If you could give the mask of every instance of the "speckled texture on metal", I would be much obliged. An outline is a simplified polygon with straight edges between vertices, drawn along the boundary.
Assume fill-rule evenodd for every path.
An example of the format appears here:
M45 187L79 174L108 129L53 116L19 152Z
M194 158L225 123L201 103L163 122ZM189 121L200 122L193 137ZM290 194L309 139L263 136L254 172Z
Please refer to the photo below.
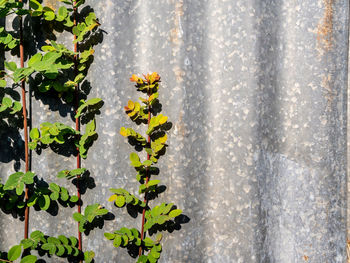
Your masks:
M132 148L119 133L120 126L133 126L121 109L126 102L139 96L128 79L132 73L158 72L162 78L160 97L164 112L173 123L167 153L160 161L160 179L167 189L154 204L161 201L174 202L191 219L179 229L165 235L161 263L205 262L212 263L283 262L346 262L346 254L347 160L346 155L348 20L349 2L344 0L298 0L292 1L270 0L91 0L86 3L93 7L105 31L103 42L97 49L89 77L92 88L90 96L100 97L106 102L97 121L99 137L83 166L89 169L97 185L83 195L84 205L97 202L106 206L117 218L113 221L106 221L103 230L96 229L83 239L83 247L96 251L96 262L133 262L125 250L114 248L111 242L104 239L103 233L124 226L140 226L141 217L133 219L122 209L117 209L107 202L110 187L123 187L136 193L138 186L128 160ZM74 209L60 207L57 217L44 212L31 211L30 228L40 230L51 235L76 233L76 226L71 218ZM33 154L31 169L48 181L54 181L57 171L69 167L74 168L75 157L62 157L46 149L40 156ZM33 127L45 121L59 121L73 125L71 109L56 103L55 99L39 100L33 99ZM1 232L0 250L6 250L21 239L23 231L19 220L0 212ZM6 160L7 153L1 152L0 176L5 179L14 169L15 160ZM47 262L62 262L54 258Z

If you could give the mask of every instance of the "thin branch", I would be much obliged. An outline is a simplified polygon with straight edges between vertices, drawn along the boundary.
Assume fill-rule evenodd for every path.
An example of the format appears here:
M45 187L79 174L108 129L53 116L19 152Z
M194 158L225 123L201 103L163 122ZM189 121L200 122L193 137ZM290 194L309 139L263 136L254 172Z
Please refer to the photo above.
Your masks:
M28 154L29 150L28 145L28 131L27 114L26 99L25 80L23 79L21 80L22 96L23 120L24 131L25 147L25 172L29 172L29 159ZM24 66L24 55L23 34L23 20L22 16L19 16L19 20L20 40L20 67L23 68ZM25 223L24 238L27 239L29 235L29 208L30 207L26 206L25 211ZM26 185L25 192L25 201L27 204L27 202L29 198L28 193L29 189ZM19 0L20 3L23 0Z
M147 192L145 192L144 201L145 205L146 204L145 208L143 208L142 215L141 234L141 245L145 236L144 232L145 216L146 208L148 201L147 196ZM147 121L148 128L149 128L151 117L151 106L149 103L148 108L148 123ZM149 169L147 166L146 171L146 180L145 182L147 186L147 184L149 180ZM142 244L139 249L139 255L140 257L143 253L143 251ZM149 134L147 140L149 145L151 143L151 139ZM150 160L150 155L151 154L147 153L147 160ZM150 96L151 95L149 89L148 91L148 100Z
M78 205L78 213L82 214L81 213L81 194L79 185L79 181L80 175L77 175L78 178L76 186L77 187ZM76 85L75 90L75 113L77 113L77 110L79 106L79 87L80 86ZM73 21L75 27L77 24L77 13L76 0L72 3L74 3L73 8ZM77 76L78 72L78 56L76 53L74 56L74 76ZM80 224L78 221L78 247L81 252L82 250L82 234L79 230L79 226ZM81 169L81 158L79 152L79 148L78 150L76 167ZM80 132L80 124L79 117L77 117L75 121L75 129ZM77 53L78 51L78 42L74 43L74 52ZM76 41L77 37L74 33L74 41L75 39Z

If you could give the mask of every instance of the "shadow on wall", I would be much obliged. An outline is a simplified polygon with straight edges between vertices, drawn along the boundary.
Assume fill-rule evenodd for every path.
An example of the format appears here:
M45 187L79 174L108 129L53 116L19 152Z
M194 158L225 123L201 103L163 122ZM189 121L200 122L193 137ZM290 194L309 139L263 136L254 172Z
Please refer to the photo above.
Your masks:
M22 139L23 129L23 116L22 111L15 114L11 114L9 109L0 112L0 163L10 163L14 162L14 171L24 171L23 165L24 157L24 140ZM31 130L32 114L32 97L34 97L45 105L47 105L51 111L58 111L62 117L70 116L72 121L75 121L74 116L73 105L74 101L60 100L58 92L54 90L44 93L40 89L40 74L29 78L29 84L26 85L29 92L27 108L29 127ZM24 27L24 34L25 60L39 51L42 45L46 45L45 39L57 40L52 32L63 32L63 28L53 27L48 26L39 28L38 18L31 19L27 16L23 23ZM19 207L23 207L24 193L20 196L15 195L13 190L8 190L0 201L0 211L22 221L24 220L24 209ZM0 102L5 96L21 103L20 86L8 83L10 87L0 88ZM90 35L89 39L80 45L80 49L84 49L92 47L102 42L104 37L102 30L98 30ZM60 207L72 207L76 204L60 200L51 202L46 212L53 216L57 215ZM49 187L49 183L36 176L34 179L34 185L42 191L50 192ZM92 177L82 177L81 184L82 194L84 194L87 188L94 188L95 186ZM74 152L69 151L72 147L60 148L58 144L51 147L55 152L65 156L72 154L76 154L76 149ZM86 99L91 89L90 81L85 80L80 87L82 91L81 99ZM10 26L6 29L16 37L19 30L19 21L16 17ZM19 47L15 47L9 55L8 60L14 60L18 65L19 57ZM5 50L0 48L0 70L5 70ZM63 81L73 77L73 69L70 69L63 73ZM2 178L1 182L4 183L11 174L7 174L11 169L4 169L5 171L1 173ZM84 16L88 13L93 11L92 7L86 6L81 10L80 14ZM88 70L93 60L91 56L84 71ZM5 26L7 22L4 18L0 18L0 26ZM33 205L35 210L42 210L37 205ZM34 192L33 187L30 185L30 195ZM100 114L100 110L96 110L93 114ZM89 120L81 118L83 123ZM4 231L4 228L0 228L0 232ZM3 233L0 237L1 244L1 236L7 236ZM14 31L11 32L11 25ZM101 222L97 225L100 226Z
M267 164L268 162L266 152L278 152L279 148L278 138L281 137L280 109L278 100L279 90L278 78L280 73L278 64L280 63L281 52L279 47L281 43L279 39L281 20L280 15L282 2L278 0L268 1L255 0L254 5L256 12L255 18L260 21L255 26L255 31L257 35L256 51L256 56L258 68L257 83L255 98L255 107L257 114L256 119L258 124L255 133L255 143L258 156L255 162L257 169L256 179L257 177L256 191L258 195L259 204L257 212L258 216L255 233L255 253L257 262L273 262L275 259L271 247L271 243L274 236L270 236L269 227L271 224L269 216L269 210L275 205L273 200L280 200L277 192L270 188L275 186L275 182ZM273 199L269 194L274 193Z
M0 162L5 163L9 163L14 161L14 168L17 172L20 168L20 160L24 160L24 142L21 136L20 131L23 127L23 121L22 114L18 113L14 114L10 114L10 109L0 112L0 150L1 148L0 157ZM2 101L4 97L10 97L12 100L20 102L21 98L19 92L11 88L6 87L0 89L0 101ZM0 70L4 70L5 54L4 49L0 49ZM0 26L4 27L6 22L4 18L0 18ZM15 49L12 55L16 56L18 53L18 49Z

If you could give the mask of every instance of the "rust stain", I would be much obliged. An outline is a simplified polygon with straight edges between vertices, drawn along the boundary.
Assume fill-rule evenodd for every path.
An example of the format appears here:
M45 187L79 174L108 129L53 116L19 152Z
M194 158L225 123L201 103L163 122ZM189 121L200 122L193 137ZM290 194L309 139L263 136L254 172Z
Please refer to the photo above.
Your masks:
M183 0L178 0L180 1L176 1L175 6L174 24L174 28L171 30L170 35L170 40L175 43L178 44L180 44L181 32L181 24L180 22L182 17L184 13L183 6Z
M308 261L309 259L309 257L305 255L303 257L304 261Z
M175 75L176 79L177 82L179 83L183 82L183 79L185 75L186 74L184 70L183 70L178 66L174 66L176 67L172 67L174 68L172 69Z
M324 88L325 92L325 97L327 100L327 109L330 110L331 110L331 106L335 96L337 95L335 91L333 90L331 85L332 81L332 75L330 74L328 74L324 76L321 83L321 87Z
M184 115L183 111L181 111L180 110L179 119L176 125L178 127L176 127L179 132L182 136L183 137L185 136L186 132L185 123L184 125L183 119L183 115Z
M323 17L320 22L317 29L317 44L318 48L326 52L331 50L333 46L333 25L334 13L333 6L334 0L323 0L324 6L324 13Z
M347 263L350 263L350 241L348 238L347 243Z
M59 1L55 0L45 0L45 5L49 7L54 10L58 9L57 8L57 2Z

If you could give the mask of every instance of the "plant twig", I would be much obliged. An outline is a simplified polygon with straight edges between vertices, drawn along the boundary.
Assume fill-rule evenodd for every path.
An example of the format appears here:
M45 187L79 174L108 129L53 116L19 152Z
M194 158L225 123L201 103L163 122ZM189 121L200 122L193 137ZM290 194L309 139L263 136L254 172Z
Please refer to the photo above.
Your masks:
M25 171L28 172L29 170L28 141L28 131L27 114L26 99L25 80L23 79L21 80L22 96L23 120L24 131L25 147ZM24 55L23 34L23 21L22 16L19 16L19 20L20 40L20 67L23 68L24 66ZM29 236L29 208L26 204L25 213L25 224L24 237L26 240ZM27 202L29 198L28 193L29 189L26 185L25 192L25 201L27 204ZM23 0L19 0L20 3Z
M76 186L77 187L78 205L78 213L82 214L81 213L81 194L79 185L79 181L80 175L78 175L78 178ZM79 106L79 87L80 86L76 85L75 90L75 113L77 113L77 110ZM76 0L74 1L73 14L73 21L75 27L77 24L77 9L76 4L77 4ZM81 252L82 250L82 234L79 230L79 227L80 223L78 223L78 247ZM76 53L74 56L74 76L76 76L78 71L77 65L78 61L78 56ZM79 152L79 148L78 150L76 168L81 168L81 158ZM78 116L75 120L75 129L80 132L80 123L79 118ZM74 52L77 53L78 51L78 42L74 43ZM75 39L76 41L77 37L74 33L74 41Z
M142 215L141 234L141 244L145 236L144 230L145 218L146 207L148 202L147 196L147 192L145 192L144 201L145 205L146 204L145 208L143 208ZM148 128L149 128L151 117L151 106L149 103L148 108L148 123L147 121ZM146 180L145 182L147 186L147 184L149 180L149 169L147 166L146 171ZM140 246L139 251L139 255L140 257L143 253L143 249L142 246ZM152 143L151 142L151 139L149 134L147 140L148 144ZM151 154L147 153L147 160L150 160L150 155ZM148 91L148 100L150 96L150 91Z

